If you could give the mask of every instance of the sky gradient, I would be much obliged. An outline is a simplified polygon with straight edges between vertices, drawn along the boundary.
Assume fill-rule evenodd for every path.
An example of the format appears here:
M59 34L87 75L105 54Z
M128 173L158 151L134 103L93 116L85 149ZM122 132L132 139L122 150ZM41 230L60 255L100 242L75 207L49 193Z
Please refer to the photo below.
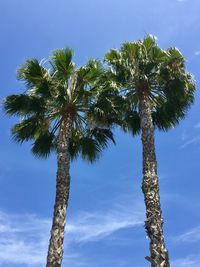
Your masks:
M46 59L54 49L69 46L75 51L74 60L78 66L84 65L89 58L102 58L110 48L118 48L124 41L134 41L143 38L145 34L150 33L158 38L158 44L164 49L175 45L185 55L187 70L195 75L197 90L195 103L189 111L187 118L175 128L166 133L156 131L156 149L160 182L160 191L164 220L164 231L172 267L200 267L200 181L199 177L200 141L200 108L199 89L200 53L200 0L72 0L16 0L0 0L0 7L0 59L0 94L1 108L4 96L23 92L25 86L16 80L16 69L28 58ZM141 190L141 169L142 161L140 137L133 137L116 129L115 134L117 145L110 145L97 163L93 165L85 163L80 159L72 163L71 170L72 181L67 221L63 267L146 267L150 264L143 258L149 254L147 240L143 225L145 214L143 196ZM13 142L10 133L10 127L19 119L6 117L1 109L0 148L0 266L9 267L43 267L45 262L53 209L55 192L56 161L55 154L46 160L38 160L30 152L30 143L19 145Z

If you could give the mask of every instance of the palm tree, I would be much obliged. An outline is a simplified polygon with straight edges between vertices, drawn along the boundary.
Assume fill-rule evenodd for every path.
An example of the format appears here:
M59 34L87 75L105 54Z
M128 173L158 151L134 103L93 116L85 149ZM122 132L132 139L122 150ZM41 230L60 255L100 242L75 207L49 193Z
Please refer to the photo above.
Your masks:
M56 50L48 62L39 63L37 59L31 59L26 61L25 65L18 69L18 79L26 83L26 91L21 94L8 96L5 100L4 107L7 114L20 116L21 121L12 127L12 133L14 140L21 143L25 141L32 140L32 151L34 155L45 158L54 150L57 154L57 164L56 195L52 226L47 259L46 267L57 267L61 266L62 258L66 211L68 204L70 185L70 160L77 158L80 154L86 160L92 162L96 160L107 145L110 139L114 142L112 131L106 126L106 115L104 112L103 105L108 106L108 99L97 96L98 87L97 82L98 78L104 72L98 61L90 60L86 66L76 69L72 59L73 51L67 48ZM101 126L95 122L95 112L98 116L98 121L101 121Z
M167 130L177 124L185 115L187 110L193 101L195 87L192 77L185 69L184 59L178 49L172 48L165 50L159 48L154 37L148 34L144 39L137 42L128 42L123 44L119 50L110 50L105 57L107 64L111 67L110 71L112 75L113 87L118 90L121 97L121 105L122 119L121 126L126 131L131 131L133 135L138 134L141 130L141 137L143 148L143 176L142 189L144 196L146 208L146 217L145 226L147 234L150 240L150 257L145 257L150 262L152 267L170 267L168 253L165 243L163 233L163 223L162 212L160 202L156 155L155 151L154 134L155 127L161 130Z

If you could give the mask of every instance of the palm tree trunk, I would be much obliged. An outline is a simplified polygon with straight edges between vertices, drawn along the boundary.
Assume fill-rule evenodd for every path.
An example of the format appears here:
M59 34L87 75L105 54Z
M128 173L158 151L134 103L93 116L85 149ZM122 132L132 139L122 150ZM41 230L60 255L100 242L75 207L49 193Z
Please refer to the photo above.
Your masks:
M147 94L146 94L144 89L140 94L139 101L139 111L140 121L142 133L143 157L143 175L142 190L144 194L145 203L146 207L146 215L145 228L148 236L150 240L150 252L151 256L145 258L151 262L151 267L168 267L170 266L168 254L165 244L163 233L163 222L161 206L160 204L159 187L157 172L157 164L155 151L154 136L154 127L152 121L151 110Z
M70 164L70 158L68 150L70 135L71 137L71 130L72 122L70 116L66 117L68 118L64 118L60 125L58 142L57 149L57 168L56 191L56 197L55 201L53 219L50 239L46 267L60 267L62 262L63 250L64 233L65 229L66 217L66 211L68 204L70 185L70 176L69 172Z

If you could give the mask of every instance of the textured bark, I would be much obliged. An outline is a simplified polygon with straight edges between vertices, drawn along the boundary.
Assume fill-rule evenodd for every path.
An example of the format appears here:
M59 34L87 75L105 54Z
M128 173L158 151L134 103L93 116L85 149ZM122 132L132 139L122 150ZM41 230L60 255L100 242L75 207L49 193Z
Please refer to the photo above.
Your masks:
M54 209L53 219L50 239L46 267L60 267L62 262L63 250L64 233L65 229L66 217L66 211L68 204L70 185L70 176L69 172L70 164L70 158L68 150L69 142L71 131L72 122L70 117L66 117L62 122L60 126L57 150L57 168L56 191L56 197Z
M163 221L161 208L160 201L159 190L159 186L157 172L157 164L155 152L154 135L154 127L152 121L151 110L149 101L147 95L144 90L140 92L139 103L139 113L142 133L143 155L143 175L142 190L144 194L145 203L146 207L146 217L145 226L147 234L150 240L150 254L152 255L146 257L147 260L151 262L151 267L168 267L170 266L168 254L165 243L163 233Z

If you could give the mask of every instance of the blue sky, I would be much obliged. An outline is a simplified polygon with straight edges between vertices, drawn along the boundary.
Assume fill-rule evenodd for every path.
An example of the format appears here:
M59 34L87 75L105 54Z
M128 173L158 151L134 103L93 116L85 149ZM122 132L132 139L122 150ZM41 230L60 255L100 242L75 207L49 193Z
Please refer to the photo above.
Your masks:
M200 267L200 197L199 193L200 183L199 177L200 141L199 75L200 65L200 4L199 0L75 0L28 0L0 0L0 39L0 94L1 104L5 96L23 91L23 84L16 81L16 69L28 58L34 57L41 59L49 56L51 50L68 46L73 48L75 53L74 59L78 66L86 63L90 57L100 58L111 48L118 48L122 42L142 39L147 32L157 36L159 45L163 48L177 46L186 57L187 69L194 74L197 82L196 102L189 111L187 117L180 125L166 133L156 133L156 146L159 172L161 200L165 222L165 236L173 267ZM135 138L118 130L115 133L117 146L112 145L103 153L103 157L94 165L87 164L80 160L73 163L71 169L72 181L68 213L63 266L80 267L145 267L150 265L143 259L148 253L149 242L146 237L143 225L145 213L141 188L141 146L139 137ZM54 154L47 160L38 160L31 155L30 144L19 145L12 142L10 134L10 126L19 119L6 117L1 110L0 145L0 266L8 267L43 267L45 262L54 201L55 187L56 160Z

